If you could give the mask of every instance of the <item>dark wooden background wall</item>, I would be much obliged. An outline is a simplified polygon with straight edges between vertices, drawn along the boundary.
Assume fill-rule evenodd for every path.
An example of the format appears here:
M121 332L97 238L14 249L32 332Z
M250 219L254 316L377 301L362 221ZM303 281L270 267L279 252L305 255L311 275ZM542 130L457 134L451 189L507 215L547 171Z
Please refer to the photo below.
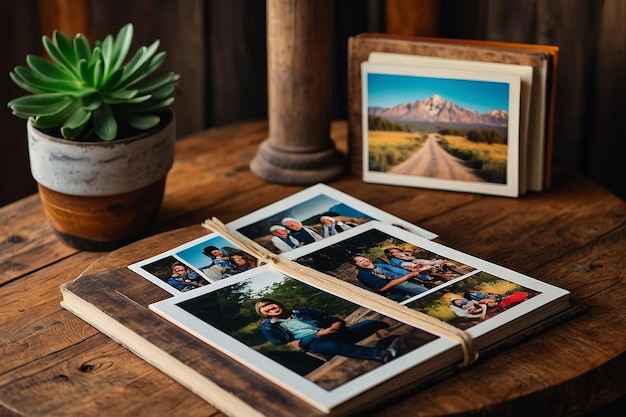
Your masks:
M337 118L346 118L346 46L348 36L367 31L386 31L390 33L553 44L560 46L560 55L556 111L555 165L587 175L626 199L626 131L622 113L626 108L622 103L626 98L626 1L622 0L413 0L335 0L335 66L333 115ZM70 36L80 31L95 39L101 39L108 33L116 33L124 23L133 22L136 30L135 46L146 44L157 38L161 39L161 49L169 52L165 67L182 75L175 103L179 137L210 127L247 119L265 118L267 113L265 27L265 1L259 0L0 0L0 67L2 71L0 102L5 103L23 93L9 80L8 73L15 65L24 65L26 53L41 53L41 35L49 35L57 27ZM14 117L6 107L0 114L0 205L6 204L37 190L29 174L24 122Z

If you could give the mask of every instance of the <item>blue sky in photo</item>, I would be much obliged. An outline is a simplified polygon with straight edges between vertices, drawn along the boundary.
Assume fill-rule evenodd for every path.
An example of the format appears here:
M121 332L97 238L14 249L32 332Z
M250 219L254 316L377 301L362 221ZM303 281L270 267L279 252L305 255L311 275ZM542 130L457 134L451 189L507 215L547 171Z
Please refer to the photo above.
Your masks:
M494 110L508 110L509 83L499 82L441 78L387 74L369 73L367 82L368 90L368 107L392 107L404 103L409 103L431 97L436 93L444 99L453 101L461 107L474 110L482 114Z
M214 237L188 248L182 250L175 254L188 263L199 268L212 264L211 258L201 253L206 246L215 246L219 248L222 248L226 246L231 247L237 247L221 236L218 235Z

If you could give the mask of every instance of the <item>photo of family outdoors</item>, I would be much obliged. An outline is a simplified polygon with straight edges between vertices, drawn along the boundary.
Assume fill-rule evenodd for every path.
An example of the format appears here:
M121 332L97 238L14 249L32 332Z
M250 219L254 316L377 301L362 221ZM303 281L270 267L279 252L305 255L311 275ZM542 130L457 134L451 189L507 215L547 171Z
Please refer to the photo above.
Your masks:
M274 253L283 253L337 234L372 220L373 218L347 205L325 195L321 194L307 201L288 208L256 222L238 229L239 232L258 243L262 246Z
M298 263L379 294L398 302L405 302L433 288L443 285L452 280L472 272L474 268L451 259L447 259L389 235L377 229L371 229L296 259Z
M427 239L433 239L436 235L343 193L322 184L317 184L304 192L293 196L287 200L283 200L280 205L272 205L230 224L232 228L272 252L278 254L285 253L312 243L320 241L375 220L398 226Z
M217 281L198 290L180 294L149 305L151 310L222 352L289 390L327 406L356 395L388 378L393 378L409 369L429 375L428 366L441 370L457 363L465 350L455 331L470 331L478 347L484 348L524 329L526 314L552 299L560 299L565 293L531 278L420 237L404 229L374 220L279 255L269 262Z
M328 238L375 220L384 221L401 227L429 240L437 235L380 210L324 184L317 184L263 209L252 213L228 225L230 229L235 230L275 254L282 254ZM172 294L189 291L233 276L257 266L257 259L251 254L241 249L239 245L218 234L210 234L172 249L167 252L130 265L129 268Z
M531 290L520 285L481 271L446 287L407 304L407 307L420 311L463 330L467 329L539 294L538 291Z
M390 235L380 230L372 229L296 259L298 263L366 289L463 329L470 327L532 297L538 293L455 260L446 258Z

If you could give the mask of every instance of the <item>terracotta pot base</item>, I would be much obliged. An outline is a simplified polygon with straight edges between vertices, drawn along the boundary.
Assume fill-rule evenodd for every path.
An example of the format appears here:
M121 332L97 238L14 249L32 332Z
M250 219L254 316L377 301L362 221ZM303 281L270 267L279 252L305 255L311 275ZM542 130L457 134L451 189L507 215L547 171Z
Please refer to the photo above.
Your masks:
M70 246L81 250L94 251L106 251L115 249L142 237L148 232L155 220L162 202L165 183L165 177L162 180L129 193L102 197L88 197L68 195L56 192L38 183L39 194L42 201L45 213L55 233L62 241Z

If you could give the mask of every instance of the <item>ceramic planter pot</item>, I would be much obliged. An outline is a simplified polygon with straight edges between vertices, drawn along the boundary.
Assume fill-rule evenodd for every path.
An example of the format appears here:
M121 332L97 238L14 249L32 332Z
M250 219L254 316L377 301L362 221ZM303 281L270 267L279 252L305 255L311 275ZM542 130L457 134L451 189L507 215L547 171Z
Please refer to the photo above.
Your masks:
M32 175L36 180L46 216L58 237L65 243L78 249L92 251L104 251L114 249L144 236L154 222L161 206L167 174L173 164L176 135L175 130L175 118L173 117L152 131L131 138L106 142L75 142L46 135L27 122L29 155Z

